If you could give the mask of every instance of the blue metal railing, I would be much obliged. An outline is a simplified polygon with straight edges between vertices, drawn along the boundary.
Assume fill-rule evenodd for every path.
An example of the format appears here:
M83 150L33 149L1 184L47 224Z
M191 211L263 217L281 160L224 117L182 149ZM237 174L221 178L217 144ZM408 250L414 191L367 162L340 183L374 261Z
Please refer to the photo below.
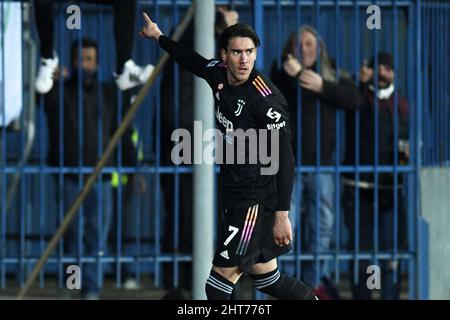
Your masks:
M449 128L450 114L448 109L447 102L450 96L450 87L447 69L440 67L449 61L449 23L447 18L450 13L450 5L444 1L434 1L432 2L422 2L421 6L422 28L421 38L422 48L427 49L422 51L422 58L420 62L421 72L424 78L424 89L422 93L423 101L423 113L424 121L422 122L423 136L423 166L448 166L450 157L450 132Z
M362 36L366 45L368 36L372 39L372 44L368 53L372 55L380 49L393 53L394 59L394 70L399 70L399 44L404 54L407 47L413 44L412 39L417 36L411 28L405 30L405 16L410 17L409 24L415 12L411 2L403 1L379 1L375 3L382 8L383 17L390 13L392 18L392 24L389 24L389 34L376 30L367 32L361 25L366 21L365 8L372 3L360 1L266 1L267 7L275 4L279 16L282 5L289 7L296 6L297 18L297 31L300 24L314 24L327 43L330 38L330 32L335 32L335 53L337 69L341 67L345 68L351 66L357 81L359 72L360 58L360 50L354 50L352 55L341 58L340 39L342 35L353 38L352 46L358 48ZM399 227L398 215L399 207L399 195L397 191L399 183L399 174L406 174L411 177L417 174L417 168L413 163L400 165L398 157L398 99L395 97L393 122L394 132L394 162L390 165L381 165L378 160L379 136L378 127L379 119L377 101L375 103L375 135L374 151L375 159L374 166L360 165L359 152L355 153L356 166L342 166L338 156L334 167L320 165L320 143L316 148L316 166L306 166L301 164L300 131L297 138L297 164L296 169L298 174L307 172L318 173L327 172L334 173L336 184L336 210L335 215L337 222L335 229L335 246L334 251L335 281L339 283L339 274L340 262L349 259L349 253L341 253L340 242L342 226L339 221L340 217L340 173L347 172L355 172L356 184L360 179L360 173L373 172L375 177L374 184L379 186L379 178L381 174L392 173L394 177L393 188L393 223L390 229L394 236L393 248L389 250L390 257L383 255L379 245L380 240L378 235L381 227L379 221L380 209L378 205L380 196L377 188L373 188L374 198L374 217L373 249L369 253L360 251L359 228L359 200L360 196L357 187L355 194L355 225L354 254L350 259L354 261L353 283L358 283L358 261L366 260L369 255L371 260L377 265L379 260L398 259L411 262L407 268L410 289L414 286L415 272L411 264L417 263L416 249L406 251L400 250L397 238ZM320 259L333 257L324 253L320 254L316 251L312 256L302 251L302 244L300 226L296 227L296 257L281 257L280 260L313 260L318 268ZM341 28L344 32L340 33L339 15L348 16L349 12L353 12L353 29ZM332 13L327 10L330 6L334 6L334 18L337 25L336 29L321 27L323 21L332 19ZM396 72L395 85L397 89L406 87L406 78L402 72ZM345 124L355 126L356 134L356 146L360 145L359 136L359 115L357 112L355 124ZM316 115L316 141L320 141L320 109ZM284 20L278 19L276 30L282 30L284 25L289 25L285 16ZM338 112L336 119L336 136L339 137L341 120ZM338 137L335 148L338 155L341 148L341 142ZM302 198L299 194L295 194L295 204L302 203ZM404 13L401 17L404 22L399 26L399 13L400 9ZM301 109L301 95L297 94L298 108ZM299 127L302 119L299 111L296 122ZM318 226L319 211L316 207L316 229ZM409 64L404 69L408 70L409 75L414 71ZM408 188L409 192L417 195L418 189ZM297 262L296 267L297 274L301 273L301 266ZM408 34L407 39L399 39L399 34ZM296 213L301 221L305 213L300 212ZM375 71L379 62L375 54ZM417 291L411 290L410 296L416 296ZM398 275L395 271L394 282L397 282ZM318 190L314 197L319 198ZM414 103L414 99L409 99L410 103ZM385 19L382 27L386 28ZM389 41L394 41L393 48ZM355 31L351 34L347 32L351 30ZM280 52L279 44L276 51ZM375 78L375 88L378 82ZM318 241L318 234L314 241ZM418 212L418 207L413 211Z
M365 10L373 1L256 1L254 8L249 1L216 1L217 4L232 4L242 17L253 17L256 30L260 33L263 45L257 66L267 74L273 60L281 66L279 58L282 47L289 34L304 24L314 24L336 59L336 69L347 69L354 75L355 83L359 83L359 68L363 59L382 49L392 52L396 72L395 85L407 98L410 108L409 124L410 160L407 164L400 164L398 156L399 101L395 97L393 122L394 132L394 160L392 164L360 165L359 152L355 152L355 165L342 165L340 155L346 147L341 134L348 125L356 127L355 145L360 146L360 117L358 112L354 124L344 123L343 113L338 111L336 119L336 158L332 165L323 166L320 162L320 137L315 165L302 165L301 160L301 129L297 136L296 173L297 181L305 173L332 173L335 186L335 208L334 245L330 252L303 252L303 231L298 223L295 232L295 250L293 254L279 258L283 262L294 261L296 274L301 274L304 261L313 261L318 268L321 261L328 261L336 283L340 283L343 274L348 274L354 283L358 282L358 262L362 260L377 262L390 259L403 262L407 267L404 274L393 272L394 282L406 274L408 279L408 294L410 298L421 297L424 289L419 280L421 271L418 259L422 236L420 226L420 203L418 170L423 166L448 166L450 162L450 113L447 103L450 93L448 70L441 67L449 64L450 5L443 1L376 1L382 11L382 26L388 25L390 30L370 31L365 29L366 14ZM65 254L62 240L57 251L49 260L47 269L57 273L59 286L64 286L64 265L68 263L95 263L100 273L106 265L107 272L115 274L117 288L123 282L122 269L133 264L137 266L136 275L139 280L141 273L151 273L155 286L161 286L162 275L170 263L174 286L180 285L180 266L192 260L191 255L177 252L181 241L177 235L181 227L180 206L181 189L180 175L193 173L191 168L161 165L162 100L160 93L161 79L158 79L135 122L141 133L144 146L144 162L137 167L123 166L121 144L114 157L118 165L105 167L99 181L106 181L111 173L144 175L152 190L148 195L152 202L141 200L138 211L133 212L135 223L140 223L131 241L137 246L137 253L127 253L123 225L126 218L123 186L119 184L115 204L117 212L117 224L112 228L114 249L103 255L84 255L81 238L82 229L79 223L78 254L70 256ZM54 229L53 221L62 221L65 205L62 197L55 197L50 191L64 190L66 174L72 173L82 177L92 172L93 168L83 164L83 151L80 151L77 167L65 167L63 160L65 148L84 148L82 95L78 101L79 145L75 146L64 145L64 84L59 81L59 165L54 167L46 165L47 138L48 134L43 108L45 103L42 98L37 101L41 105L37 125L38 141L29 164L21 168L22 183L12 207L7 211L5 205L1 205L0 248L0 287L5 289L7 274L17 274L17 283L23 284L30 266L37 261ZM384 250L379 247L379 193L375 187L373 250L361 251L359 222L360 192L355 189L355 229L345 231L341 222L344 213L341 207L342 173L352 173L357 183L363 173L374 173L376 186L382 174L393 174L393 204L394 220L391 232L395 240L392 248ZM69 64L68 48L71 41L87 36L98 40L101 59L98 80L110 80L115 58L111 29L112 11L108 7L83 5L82 31L65 30L65 3L56 6L56 49L62 65ZM139 1L138 12L147 8L165 33L175 26L191 1L160 0L156 1ZM162 250L164 209L160 201L164 196L159 187L160 175L174 175L173 241L176 252L167 253ZM24 145L23 134L16 148L11 148L10 133L2 126L0 177L1 203L6 204L7 181L18 170L11 161ZM407 249L401 248L398 238L401 227L399 217L401 195L397 192L400 176L405 177L407 213ZM135 54L141 64L155 61L161 52L157 47L135 40ZM178 101L181 88L179 69L174 68L175 127L179 126L181 105ZM354 232L355 238L351 251L342 245L349 232ZM316 125L316 137L322 136L320 116L323 110L318 109ZM99 100L98 135L102 141L101 115L103 103ZM97 215L99 226L102 209L102 193L99 187L99 194ZM124 106L119 96L117 119L120 123ZM378 125L376 125L374 155L378 158ZM40 288L45 286L46 275L42 271L39 277ZM298 193L293 196L300 208L305 204ZM268 28L265 20L276 19L276 28ZM305 213L299 210L296 221L304 221ZM355 272L349 275L347 262L354 264ZM301 112L293 122L301 128ZM375 123L379 123L377 101L375 107ZM28 228L27 221L31 219L39 223ZM139 13L136 25L141 25ZM96 154L101 154L101 142ZM297 101L302 100L299 89ZM319 216L318 206L314 215ZM345 44L352 43L351 50ZM375 69L379 63L375 57Z

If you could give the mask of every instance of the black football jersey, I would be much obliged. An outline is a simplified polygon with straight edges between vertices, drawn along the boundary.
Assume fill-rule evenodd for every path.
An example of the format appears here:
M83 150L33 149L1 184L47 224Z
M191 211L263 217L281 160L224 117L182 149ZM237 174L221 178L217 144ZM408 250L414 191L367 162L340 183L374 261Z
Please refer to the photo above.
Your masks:
M203 57L190 48L174 41L165 36L161 36L158 43L179 64L199 77L205 79L211 88L214 97L216 125L222 134L222 152L220 171L224 204L224 208L242 208L249 207L257 203L261 203L275 210L289 210L294 176L294 157L292 152L290 122L287 111L287 103L284 97L271 81L255 69L253 69L248 80L243 84L236 86L229 85L227 79L227 66L215 59L209 60Z

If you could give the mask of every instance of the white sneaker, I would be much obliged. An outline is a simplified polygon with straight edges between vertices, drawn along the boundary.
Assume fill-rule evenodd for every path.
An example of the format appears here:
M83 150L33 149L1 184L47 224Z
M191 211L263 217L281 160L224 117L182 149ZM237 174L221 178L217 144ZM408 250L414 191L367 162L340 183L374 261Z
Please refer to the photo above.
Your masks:
M154 69L153 65L149 64L144 67L139 67L141 66L136 65L134 61L130 59L124 65L123 71L121 75L114 74L116 83L121 90L126 90L131 88L145 83L149 78Z
M45 94L49 92L53 86L54 81L53 78L55 72L58 66L59 62L58 58L55 53L54 58L41 58L41 60L37 78L35 84L35 90L40 94Z
M139 284L135 279L129 278L125 281L124 286L124 288L127 290L138 290L140 289L140 285Z

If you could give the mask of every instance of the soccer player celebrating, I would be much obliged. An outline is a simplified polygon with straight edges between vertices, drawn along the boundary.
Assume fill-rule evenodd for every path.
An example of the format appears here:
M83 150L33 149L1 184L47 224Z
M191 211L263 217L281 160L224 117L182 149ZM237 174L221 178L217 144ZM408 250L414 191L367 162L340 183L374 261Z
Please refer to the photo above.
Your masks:
M270 135L278 138L278 170L273 174L262 174L263 165L258 157L256 163L249 161L250 154L245 155L245 164L221 164L221 176L225 213L225 218L221 228L221 240L215 254L211 271L206 283L206 294L208 299L230 299L233 289L243 272L249 273L257 290L279 299L317 299L309 288L297 279L281 274L278 269L276 257L288 252L292 249L292 228L288 217L294 176L294 159L291 144L290 128L286 101L278 89L263 75L253 68L260 42L259 37L250 26L240 23L230 26L224 31L220 40L220 50L222 61L206 59L190 48L176 42L165 36L147 14L143 13L146 24L140 32L141 36L155 40L177 63L197 76L206 80L213 92L215 104L217 125L224 135L226 142L233 144L234 140L229 138L238 129L245 131L251 129L257 130L259 138L262 130L278 130L278 135ZM250 144L252 139L246 139L246 151Z

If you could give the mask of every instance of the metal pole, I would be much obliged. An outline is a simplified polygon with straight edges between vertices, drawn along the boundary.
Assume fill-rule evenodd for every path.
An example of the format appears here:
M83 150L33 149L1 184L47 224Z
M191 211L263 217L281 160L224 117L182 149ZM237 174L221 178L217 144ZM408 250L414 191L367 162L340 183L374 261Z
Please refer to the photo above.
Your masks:
M202 161L203 157L203 131L214 127L213 104L213 99L210 88L205 81L196 77L194 80L194 118L196 121L194 124L194 180L193 251L193 298L197 300L206 298L204 287L211 268L211 263L213 259L213 229L214 196L213 192L214 188L214 166L203 162L212 163L209 161ZM215 12L213 0L203 0L201 1L195 1L195 31L194 42L195 50L205 57L214 57L214 14Z
M261 0L256 0L253 4L254 26L254 28L260 39L264 39L264 10L263 1ZM256 68L259 70L263 70L264 66L264 50L261 48L258 52L256 63Z
M420 170L422 167L422 122L422 80L422 38L421 29L422 23L421 17L422 13L421 9L422 5L421 1L417 0L416 5L416 73L416 110L414 110L416 114L416 125L415 148L412 149L415 154L415 170L415 194L420 195ZM415 204L417 223L417 255L418 259L417 278L417 299L427 299L429 293L426 289L428 285L428 279L426 271L426 266L428 261L421 261L423 247L421 243L422 240L428 241L422 236L426 235L426 230L423 229L424 225L422 215L420 210L421 206L421 201L419 196L417 196L415 200Z

